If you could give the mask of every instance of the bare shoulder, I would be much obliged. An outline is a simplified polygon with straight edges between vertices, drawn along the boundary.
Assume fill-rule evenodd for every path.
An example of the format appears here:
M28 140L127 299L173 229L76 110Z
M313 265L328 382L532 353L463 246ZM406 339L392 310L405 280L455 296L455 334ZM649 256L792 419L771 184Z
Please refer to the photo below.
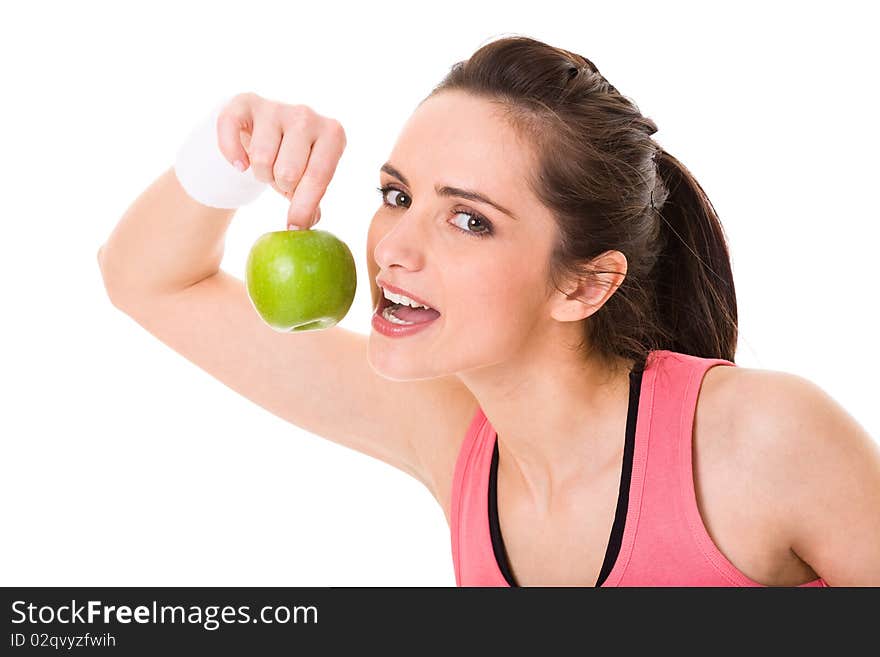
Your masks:
M801 376L775 372L765 375L764 401L754 396L752 400L761 415L754 420L765 434L766 470L772 470L777 476L767 478L779 502L779 526L788 538L792 551L809 564L832 586L880 586L880 555L875 548L880 542L880 445L834 397L817 384Z
M739 419L737 435L750 450L759 450L766 456L781 459L784 463L771 461L774 466L803 467L818 455L817 449L839 449L860 442L874 443L852 417L830 394L817 384L802 376L788 372L737 367L726 369L737 372L731 377L725 401L734 416ZM788 471L790 475L807 474L799 471Z
M803 411L811 384L801 377L785 372L741 367L715 366L706 372L701 389L695 414L694 440L695 460L695 477L703 476L705 486L713 485L711 478L719 482L719 491L726 489L728 500L741 508L751 508L750 517L754 518L759 513L774 513L774 505L751 506L761 499L778 499L779 488L797 474L798 461L785 458L798 422L803 420ZM767 518L768 524L772 524L775 518Z
M777 488L786 476L771 464L778 459L769 453L779 448L771 421L772 409L779 406L773 399L784 396L787 375L771 371L718 365L707 370L702 382L696 408L693 432L693 475L697 506L707 532L720 551L742 572L753 580L768 585L795 585L815 579L815 573L791 551L789 537L779 530L781 510Z
M803 411L817 404L835 403L823 390L806 378L788 372L744 367L715 366L706 371L699 399L698 413L704 408L711 411L714 417L719 417L734 431L728 432L740 439L753 441L748 447L753 448L760 447L754 441L764 440L769 448L780 447L784 435L790 435L792 430L803 417Z
M793 557L788 566L804 582L804 573L816 573L833 586L880 581L880 559L871 549L880 539L880 445L824 388L800 375L779 371L720 366L709 371L726 370L728 375L718 379L716 404L720 404L731 429L721 446L714 438L705 437L703 447L718 467L717 457L725 458L749 485L728 487L739 492L736 502L751 510L746 516L774 543L762 546L768 550L788 550ZM732 470L726 471L727 481L736 481Z

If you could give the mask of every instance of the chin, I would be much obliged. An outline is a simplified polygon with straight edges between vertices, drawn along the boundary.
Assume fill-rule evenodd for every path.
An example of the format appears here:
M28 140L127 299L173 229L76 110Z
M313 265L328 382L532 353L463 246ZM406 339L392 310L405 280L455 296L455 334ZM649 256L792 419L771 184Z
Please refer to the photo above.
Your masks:
M367 359L371 368L375 373L383 378L394 381L404 381L411 380L411 373L414 367L414 363L406 363L404 357L390 353L387 346L379 342L384 338L373 330L369 337Z

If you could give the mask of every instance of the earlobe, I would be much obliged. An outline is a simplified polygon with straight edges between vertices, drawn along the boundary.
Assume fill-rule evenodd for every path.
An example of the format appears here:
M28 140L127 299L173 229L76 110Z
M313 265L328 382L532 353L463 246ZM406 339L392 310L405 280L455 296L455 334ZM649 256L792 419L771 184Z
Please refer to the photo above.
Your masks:
M557 292L559 299L551 314L554 319L561 322L580 321L594 314L602 305L607 295L606 285L594 282L584 282L574 290L565 294Z

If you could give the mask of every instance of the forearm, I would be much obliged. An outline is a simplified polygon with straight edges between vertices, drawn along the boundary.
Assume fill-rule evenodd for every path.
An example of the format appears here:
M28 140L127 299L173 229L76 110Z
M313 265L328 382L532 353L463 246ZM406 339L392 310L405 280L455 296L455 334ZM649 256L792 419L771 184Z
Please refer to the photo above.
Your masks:
M117 306L123 303L137 303L138 299L160 294L173 293L215 274L219 269L225 246L225 235L235 213L235 209L219 209L202 205L188 196L178 181L173 168L169 168L138 196L122 217L99 252L98 261L108 294Z

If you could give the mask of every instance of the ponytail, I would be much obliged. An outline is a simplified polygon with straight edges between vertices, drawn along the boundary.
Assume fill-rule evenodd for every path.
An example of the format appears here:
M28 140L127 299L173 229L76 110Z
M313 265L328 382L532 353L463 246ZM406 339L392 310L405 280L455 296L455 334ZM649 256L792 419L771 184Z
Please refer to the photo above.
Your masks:
M726 235L711 202L698 182L684 164L661 148L656 157L659 193L652 192L656 212L660 221L661 252L654 269L655 293L658 338L664 349L707 358L721 358L734 362L737 340L737 305Z

